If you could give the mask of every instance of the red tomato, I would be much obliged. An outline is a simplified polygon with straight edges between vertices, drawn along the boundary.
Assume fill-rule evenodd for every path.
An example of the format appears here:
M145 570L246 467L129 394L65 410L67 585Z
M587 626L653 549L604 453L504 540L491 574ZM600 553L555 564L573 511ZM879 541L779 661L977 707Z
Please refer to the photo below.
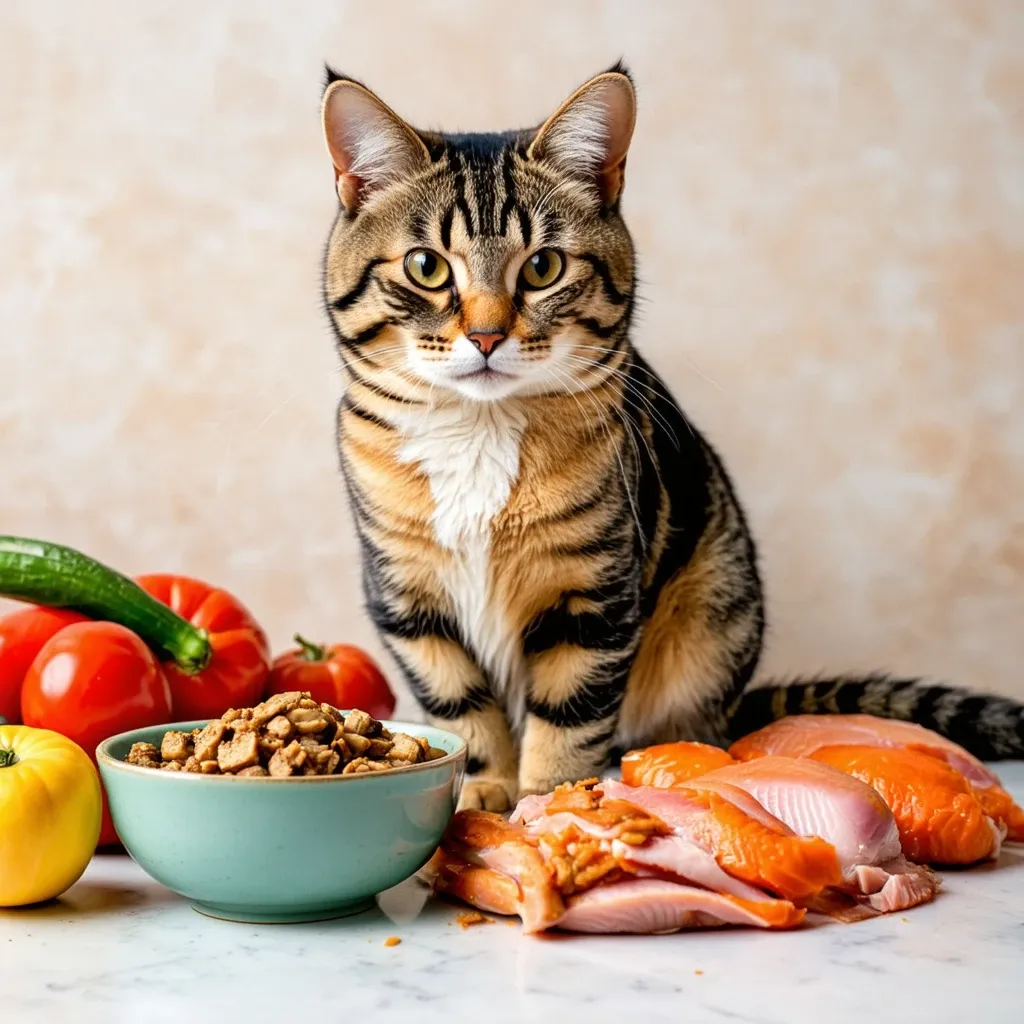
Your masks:
M134 632L114 623L88 621L66 626L43 645L27 672L22 689L21 707L24 724L59 732L79 744L95 762L95 750L100 741L127 730L171 722L171 689L152 652ZM104 815L100 846L118 842L104 797Z
M357 708L379 719L388 719L394 711L396 699L380 669L366 652L355 646L343 644L316 646L296 636L299 648L287 651L276 658L272 668L269 692L308 691L315 700L346 710Z
M249 707L259 702L264 695L270 666L269 646L266 636L248 610L228 592L187 577L159 574L139 577L136 581L147 592L209 635L213 650L212 658L205 670L190 676L171 662L163 662L163 669L170 684L176 721L185 721L218 718L229 708Z
M12 724L20 722L20 704L22 683L30 666L44 644L54 635L69 624L86 621L85 617L75 612L32 606L0 618L0 716Z

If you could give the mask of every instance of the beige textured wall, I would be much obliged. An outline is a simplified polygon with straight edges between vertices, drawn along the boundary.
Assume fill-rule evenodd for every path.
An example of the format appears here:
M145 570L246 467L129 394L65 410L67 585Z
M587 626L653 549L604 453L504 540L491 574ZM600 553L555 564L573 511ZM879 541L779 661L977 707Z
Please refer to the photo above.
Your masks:
M265 2L7 2L0 14L0 528L75 544L129 571L180 570L214 579L243 595L282 645L294 629L376 645L359 607L357 561L332 445L332 414L341 383L318 298L318 257L335 203L318 125L320 65L325 58L373 85L398 109L425 126L501 129L541 119L579 81L624 54L639 80L640 112L625 205L641 253L644 302L636 339L730 463L761 543L773 626L763 673L884 666L1024 694L1024 9L1017 0L681 2Z

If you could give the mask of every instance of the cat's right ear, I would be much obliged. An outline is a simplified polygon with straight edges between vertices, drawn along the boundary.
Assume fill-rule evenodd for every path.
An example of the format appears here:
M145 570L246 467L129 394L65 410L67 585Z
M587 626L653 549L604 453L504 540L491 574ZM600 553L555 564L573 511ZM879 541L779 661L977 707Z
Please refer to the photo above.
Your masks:
M364 86L348 79L338 79L329 84L323 96L322 117L325 140L334 165L338 196L347 213L353 216L366 198L374 192L429 166L430 156L425 144L410 126Z

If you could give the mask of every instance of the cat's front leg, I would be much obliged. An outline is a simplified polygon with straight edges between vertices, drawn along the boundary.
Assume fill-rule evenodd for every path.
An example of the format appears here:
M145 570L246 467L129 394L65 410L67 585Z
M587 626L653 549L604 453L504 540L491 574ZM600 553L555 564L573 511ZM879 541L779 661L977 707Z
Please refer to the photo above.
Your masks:
M628 580L613 588L614 600L603 591L572 595L538 618L527 632L524 645L530 670L530 679L520 754L519 795L550 792L557 784L598 775L607 767L620 709L639 638L638 600Z
M502 812L511 808L517 798L517 765L515 748L506 716L496 702L483 674L462 645L446 636L428 634L415 636L386 636L385 641L402 670L411 689L434 726L456 733L467 742L470 778L465 782L460 800L460 809L480 809Z
M496 704L490 701L485 707L470 711L454 720L441 719L431 715L431 724L456 733L466 739L469 749L469 777L464 783L459 802L459 810L479 809L501 813L512 809L518 797L517 766L516 752L505 712Z

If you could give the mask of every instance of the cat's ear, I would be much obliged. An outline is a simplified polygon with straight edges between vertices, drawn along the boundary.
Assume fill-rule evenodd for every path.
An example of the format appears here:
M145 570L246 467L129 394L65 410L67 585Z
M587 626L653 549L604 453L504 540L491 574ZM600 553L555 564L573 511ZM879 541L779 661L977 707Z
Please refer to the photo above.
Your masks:
M430 157L426 146L413 129L376 96L362 85L349 79L339 78L329 83L323 96L322 117L325 140L334 165L338 195L346 211L352 216L369 195L381 188L408 177L429 165Z
M635 92L628 74L617 65L612 70L596 76L580 88L541 126L529 148L528 155L532 158L546 159L567 172L595 182L605 203L611 205L617 201L623 189L625 162L635 123L636 111Z

